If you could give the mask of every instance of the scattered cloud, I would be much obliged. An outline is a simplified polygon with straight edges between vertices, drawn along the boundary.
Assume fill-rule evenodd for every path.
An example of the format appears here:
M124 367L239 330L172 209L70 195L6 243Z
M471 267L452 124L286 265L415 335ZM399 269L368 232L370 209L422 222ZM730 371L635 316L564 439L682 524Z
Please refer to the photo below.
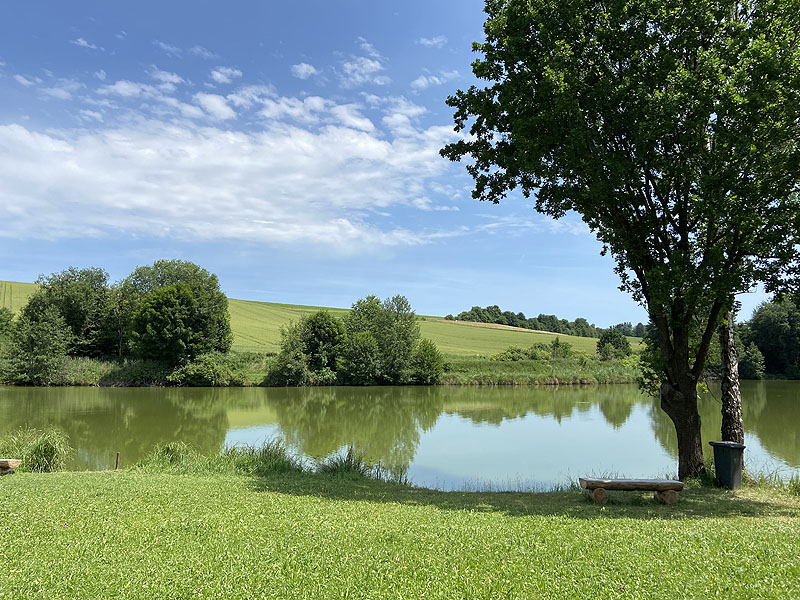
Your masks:
M41 93L49 97L61 100L68 100L72 98L74 93L85 87L83 83L70 79L59 79L54 85L44 88L40 88Z
M78 38L69 42L75 45L81 47L89 49L104 51L104 48L88 42L88 41L81 37Z
M340 84L346 88L354 87L366 84L385 85L391 83L391 78L381 73L385 69L384 64L386 59L376 50L374 46L363 38L358 38L360 48L367 56L355 56L343 62L340 74Z
M19 74L15 74L13 77L19 84L28 87L35 85L37 83L41 83L41 79L37 77L29 78Z
M123 39L127 36L127 32L124 30L122 30L115 34L115 37L118 39Z
M95 77L101 81L105 81L107 74L102 68L94 73Z
M417 41L417 43L426 47L430 47L441 48L447 44L448 39L445 35L440 35L430 38L421 37Z
M101 87L101 93L122 99L159 98L161 106L204 113L221 120L237 116L231 105L272 112L273 118L256 131L246 132L157 118L145 112L121 125L106 126L100 110L81 109L78 116L91 128L35 131L17 124L0 126L0 194L8 200L0 204L0 237L57 239L127 234L169 237L173 239L237 239L277 245L297 244L353 253L376 247L424 244L440 238L444 232L408 229L391 225L377 214L386 213L390 206L413 206L420 210L454 210L437 206L438 193L424 191L451 166L438 156L438 148L455 137L451 127L418 128L414 120L424 109L401 98L371 99L370 110L405 117L409 130L397 135L379 131L357 103L341 104L319 97L281 98L270 87L247 86L228 96L195 93L196 106L186 105L146 84L123 80Z
M240 70L229 67L220 66L211 71L211 77L216 83L223 84L228 84L232 83L233 79L241 77L242 73Z
M448 72L442 72L438 75L421 75L410 84L413 89L418 92L423 90L431 86L440 85L458 77L459 75L458 71L450 71Z
M412 206L423 211L452 211L457 212L460 210L458 206L450 205L451 206L446 205L436 204L428 197L418 197L411 201Z
M213 118L219 120L224 120L231 119L236 117L236 113L227 103L226 99L222 96L214 94L198 93L193 96L195 102L199 105Z
M305 80L312 76L318 75L320 72L313 65L303 62L291 66L291 74L295 77L300 79Z
M154 40L153 43L155 45L166 53L171 56L177 57L182 55L182 49L173 45L168 44L162 41Z
M215 59L219 58L219 56L203 47L198 45L196 45L188 49L189 54L203 58L209 60Z
M101 113L96 111L92 111L87 109L82 109L79 111L79 115L82 120L89 121L103 122L103 117Z

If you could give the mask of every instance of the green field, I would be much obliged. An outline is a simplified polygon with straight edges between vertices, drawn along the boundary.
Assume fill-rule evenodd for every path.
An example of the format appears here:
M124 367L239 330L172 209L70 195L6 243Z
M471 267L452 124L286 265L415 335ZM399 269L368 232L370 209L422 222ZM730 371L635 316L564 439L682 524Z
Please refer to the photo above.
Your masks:
M444 355L464 357L485 356L497 353L512 345L526 347L537 342L549 343L556 334L488 324L447 321L438 317L422 317L420 325L423 336L432 340ZM230 299L229 303L234 341L233 349L239 351L278 352L280 339L280 328L303 315L318 310L322 307L259 302L253 301ZM36 288L35 284L1 281L0 286L0 305L16 312L23 306L27 298ZM588 352L595 352L597 339L571 336L558 334L561 340L572 344L574 348ZM333 314L340 316L346 313L346 309L328 308ZM638 339L631 337L632 345L636 346Z
M678 505L664 507L645 494L617 492L603 509L591 503L578 491L539 493L470 493L433 491L345 476L289 474L261 477L125 471L14 475L0 479L0 504L5 508L0 540L3 574L0 578L0 599L118 598L122 599L221 598L476 598L620 598L677 599L700 598L800 598L800 502L776 491L693 488L684 492Z

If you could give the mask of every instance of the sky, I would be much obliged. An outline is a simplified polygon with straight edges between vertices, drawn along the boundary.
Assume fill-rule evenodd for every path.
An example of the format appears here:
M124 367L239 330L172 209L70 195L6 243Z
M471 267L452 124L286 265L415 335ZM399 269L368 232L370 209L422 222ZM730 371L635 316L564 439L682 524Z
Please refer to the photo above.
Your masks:
M447 96L476 82L471 73L472 42L482 40L483 3L477 0L331 1L289 2L51 2L0 3L0 280L28 281L70 267L103 267L116 282L138 266L166 257L192 261L217 274L228 297L274 302L344 307L369 294L407 296L418 314L441 315L492 304L527 315L554 314L571 320L583 316L599 326L647 320L645 311L620 289L613 262L576 214L555 221L534 211L531 200L513 194L498 206L471 199L472 181L462 165L439 157L439 148L457 138ZM746 317L764 296L757 293L741 296Z

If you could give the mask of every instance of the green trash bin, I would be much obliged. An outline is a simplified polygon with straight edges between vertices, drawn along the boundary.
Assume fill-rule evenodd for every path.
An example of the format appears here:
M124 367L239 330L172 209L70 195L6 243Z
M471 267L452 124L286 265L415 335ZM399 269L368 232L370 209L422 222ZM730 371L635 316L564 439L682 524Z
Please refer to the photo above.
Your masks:
M716 477L715 482L718 487L722 487L730 489L742 489L743 453L746 446L735 442L725 441L713 441L708 443L714 448L714 460Z

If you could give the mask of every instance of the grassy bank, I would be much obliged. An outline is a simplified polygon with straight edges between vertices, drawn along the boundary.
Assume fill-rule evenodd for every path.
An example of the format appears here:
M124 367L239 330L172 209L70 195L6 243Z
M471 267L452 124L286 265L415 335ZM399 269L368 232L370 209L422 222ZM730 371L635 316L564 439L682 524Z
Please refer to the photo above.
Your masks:
M497 361L481 358L450 357L447 362L442 383L452 385L570 385L591 384L636 383L640 374L636 361L605 361L582 358L550 360Z
M19 473L0 479L0 504L6 508L0 543L5 575L0 580L0 598L409 598L788 598L800 596L800 500L760 488L735 493L696 487L684 492L678 506L662 506L640 493L618 493L603 510L585 500L579 491L528 494L435 492L351 476L283 472L262 477L226 474L139 471L36 474Z

